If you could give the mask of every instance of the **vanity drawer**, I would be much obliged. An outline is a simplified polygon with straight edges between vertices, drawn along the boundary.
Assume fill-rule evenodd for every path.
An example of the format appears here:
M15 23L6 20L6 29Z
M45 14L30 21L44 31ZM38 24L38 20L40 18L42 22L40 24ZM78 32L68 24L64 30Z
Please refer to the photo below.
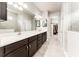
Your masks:
M37 35L40 37L41 37L43 33Z
M42 33L38 35L38 40L42 40L43 38L43 37Z
M38 40L40 41L37 41L37 48L39 49L42 45L42 40Z
M47 39L47 32L44 32L43 35L43 44Z
M33 36L28 39L29 43L35 40L37 40L37 35L36 35L34 36Z
M22 47L4 56L7 57L27 57L28 55L28 49L27 51L26 46L22 46Z
M28 43L28 39L24 39L24 40L19 41L12 44L8 45L4 47L5 49L5 55L15 50L24 45Z

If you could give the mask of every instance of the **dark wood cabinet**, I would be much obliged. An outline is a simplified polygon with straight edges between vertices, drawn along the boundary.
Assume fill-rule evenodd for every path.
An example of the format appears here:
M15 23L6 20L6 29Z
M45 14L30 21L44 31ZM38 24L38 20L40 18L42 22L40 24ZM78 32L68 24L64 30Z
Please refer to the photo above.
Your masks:
M7 2L0 2L0 19L3 20L7 20Z
M38 50L42 45L43 37L43 33L39 34L38 33L37 45Z
M28 55L28 49L26 45L22 47L17 49L17 50L14 51L6 55L6 57L27 57Z
M33 56L37 50L37 40L35 40L30 43L29 44L29 57Z
M42 40L38 40L37 43L37 48L39 49L42 45Z
M27 44L28 44L28 39L24 39L24 40L19 41L12 44L8 45L4 47L5 49L5 55L10 53L15 50Z
M43 44L47 39L47 32L44 32L43 35Z
M43 33L39 34L38 35L38 40L42 40L43 38L43 34L42 36Z
M19 41L9 45L8 45L3 48L5 49L4 56L9 57L21 57L28 56L28 39L24 39L24 40ZM22 54L23 54L23 55L22 56Z
M29 41L29 43L35 40L37 40L37 35L30 37L28 41Z
M0 57L32 57L43 44L46 40L47 38L47 33L45 32L40 34L27 38L22 40L8 45L3 47L0 47Z
M0 20L2 17L1 13L2 15L2 4L1 6L2 3L0 1Z
M0 47L0 57L3 57L4 55L4 47Z

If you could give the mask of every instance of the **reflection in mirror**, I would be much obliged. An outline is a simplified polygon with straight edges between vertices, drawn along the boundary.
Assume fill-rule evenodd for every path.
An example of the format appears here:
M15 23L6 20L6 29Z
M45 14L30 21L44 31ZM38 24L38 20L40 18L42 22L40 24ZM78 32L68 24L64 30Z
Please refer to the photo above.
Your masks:
M7 2L7 21L1 22L0 23L0 32L19 32L30 31L34 30L43 29L44 26L44 28L47 27L47 20L44 20L44 16L41 16L44 14L38 9L40 8L37 8L33 2Z
M18 24L17 24L17 14L12 12L11 11L7 10L8 12L7 12L7 21L4 21L4 22L0 22L0 32L2 31L2 32L9 32L10 31L10 32L15 32L18 31ZM3 30L3 31L2 30Z
M45 20L43 20L42 25L43 27L47 27L47 19Z
M37 22L37 26L40 26L40 21L36 21L38 22L34 21L36 20L35 17L35 13L39 14L39 12L36 8L35 10L36 7L30 2L31 3L27 2L29 3L24 2L18 3L20 2L10 2L12 3L9 2L7 6L7 19L8 17L7 21L1 22L0 23L0 32L3 32L1 31L6 32L16 32L29 31L37 29L36 28L36 24Z
M35 20L36 24L36 27L40 27L40 20Z

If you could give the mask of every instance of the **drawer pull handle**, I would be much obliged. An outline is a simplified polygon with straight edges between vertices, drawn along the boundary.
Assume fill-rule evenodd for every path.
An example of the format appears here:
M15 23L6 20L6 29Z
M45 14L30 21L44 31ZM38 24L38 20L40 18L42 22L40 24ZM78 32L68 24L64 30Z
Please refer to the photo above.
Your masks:
M27 48L28 50L28 45Z
M28 46L31 48L31 45Z

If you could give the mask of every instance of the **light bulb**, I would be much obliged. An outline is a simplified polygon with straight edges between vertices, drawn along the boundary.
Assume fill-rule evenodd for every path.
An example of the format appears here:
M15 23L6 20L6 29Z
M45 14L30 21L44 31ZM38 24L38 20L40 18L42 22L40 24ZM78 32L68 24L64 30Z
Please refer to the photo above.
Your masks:
M22 4L23 8L28 8L27 4L23 4L23 6Z

